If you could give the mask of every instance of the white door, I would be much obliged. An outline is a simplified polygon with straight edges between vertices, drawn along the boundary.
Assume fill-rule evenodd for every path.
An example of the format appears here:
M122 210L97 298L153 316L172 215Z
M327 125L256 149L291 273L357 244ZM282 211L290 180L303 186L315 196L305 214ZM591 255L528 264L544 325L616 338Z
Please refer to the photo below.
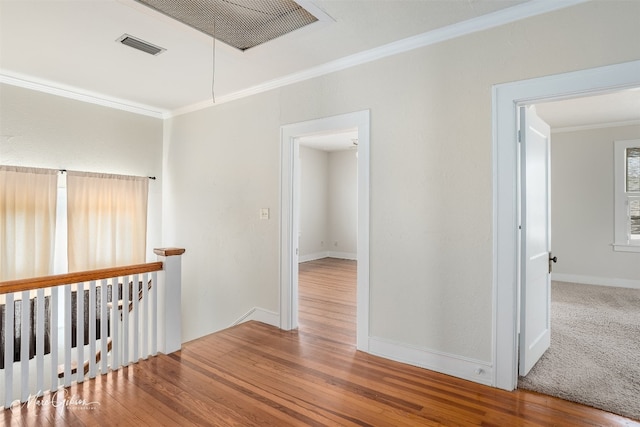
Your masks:
M521 242L521 298L519 375L525 376L550 346L550 250L551 241L550 230L550 127L536 115L534 107L520 107L521 167L522 200L521 213L522 235Z

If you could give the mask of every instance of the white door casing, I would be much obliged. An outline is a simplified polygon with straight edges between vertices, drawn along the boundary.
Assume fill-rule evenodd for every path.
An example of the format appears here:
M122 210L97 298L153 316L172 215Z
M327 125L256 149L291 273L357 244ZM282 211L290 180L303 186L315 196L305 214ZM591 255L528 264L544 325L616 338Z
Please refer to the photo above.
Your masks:
M493 213L493 246L494 309L493 313L494 337L493 357L494 369L494 386L511 391L517 386L518 350L517 321L519 313L517 292L518 286L518 259L517 255L518 229L518 203L517 172L518 168L517 133L519 124L517 120L517 106L531 104L544 100L565 99L640 86L640 60L536 78L493 86L492 109L493 147Z
M298 325L298 279L297 275L298 269L299 221L298 214L299 180L295 179L299 169L299 144L296 138L314 134L340 131L357 128L358 136L357 186L358 190L357 252L357 349L367 352L369 348L369 175L369 146L370 137L369 120L370 114L369 109L325 118L281 126L281 182L280 301L280 328L286 330L296 329Z
M535 107L520 107L521 171L521 228L521 283L519 375L525 376L550 346L550 280L549 263L551 239L550 226L550 127L535 114Z

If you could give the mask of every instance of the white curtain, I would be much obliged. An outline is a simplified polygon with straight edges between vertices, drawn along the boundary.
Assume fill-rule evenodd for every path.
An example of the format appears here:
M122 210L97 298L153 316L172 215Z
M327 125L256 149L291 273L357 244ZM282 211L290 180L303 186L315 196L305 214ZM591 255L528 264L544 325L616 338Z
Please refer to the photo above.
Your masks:
M0 166L0 281L28 278L53 274L53 262L56 215L57 170L6 166Z
M69 171L67 177L68 258L69 272L89 270L142 263L145 263L146 247L148 184L148 178L117 175L76 172Z

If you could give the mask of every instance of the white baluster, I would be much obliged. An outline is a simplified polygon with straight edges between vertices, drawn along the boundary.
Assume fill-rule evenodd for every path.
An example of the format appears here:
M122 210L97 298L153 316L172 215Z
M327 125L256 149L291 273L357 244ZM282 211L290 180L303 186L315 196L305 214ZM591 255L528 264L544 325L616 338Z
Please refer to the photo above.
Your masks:
M100 316L101 320L100 324L101 330L100 343L101 341L101 374L105 375L108 371L108 348L107 350L108 333L107 298L107 280L103 279L101 282L101 312Z
M57 389L58 383L58 358L59 338L58 334L59 298L59 286L55 286L51 288L51 317L50 322L51 328L50 332L51 344L51 390Z
M114 370L119 369L121 365L120 342L120 338L119 336L121 324L121 320L119 305L120 302L119 297L123 291L123 289L118 282L118 278L115 278L113 282L112 289L111 323L112 353L112 369Z
M142 297L141 301L142 305L142 331L142 339L141 337L142 345L142 357L147 360L148 357L148 342L149 336L148 332L149 322L148 297L149 299L148 290L149 274L142 274Z
M76 296L77 294L76 335L76 356L77 368L76 377L78 383L82 383L84 376L84 283L77 283L77 289Z
M44 391L44 377L45 331L45 294L44 289L38 289L36 293L36 299L37 303L36 308L36 374L37 375L36 382L36 391L38 396L42 395Z
M14 316L15 312L14 307L14 294L11 293L6 294L5 311L5 362L4 366L5 374L5 408L9 408L13 400L13 373L14 351L14 334L15 322Z
M139 278L141 277L137 274L133 276L132 297L133 308L131 314L133 321L132 335L133 339L133 356L132 360L135 364L138 361L139 357L139 301L140 283Z
M71 351L72 347L71 338L72 334L71 301L71 285L64 285L63 290L64 288L64 378L63 383L66 387L71 385Z
M151 353L153 356L157 355L157 348L158 326L158 317L157 313L158 299L158 287L157 272L152 272L152 288L150 292L151 294L151 317L152 321L151 342Z
M89 360L89 378L95 378L96 374L96 301L96 281L91 281L89 285Z
M21 349L20 353L21 367L21 401L26 401L29 396L29 348L31 331L30 324L30 291L23 291L21 294L22 301L21 302Z
M129 346L129 313L128 309L129 305L129 277L122 277L122 285L123 289L122 296L122 311L121 309L122 317L123 328L122 330L123 358L122 362L123 366L128 366L130 361Z

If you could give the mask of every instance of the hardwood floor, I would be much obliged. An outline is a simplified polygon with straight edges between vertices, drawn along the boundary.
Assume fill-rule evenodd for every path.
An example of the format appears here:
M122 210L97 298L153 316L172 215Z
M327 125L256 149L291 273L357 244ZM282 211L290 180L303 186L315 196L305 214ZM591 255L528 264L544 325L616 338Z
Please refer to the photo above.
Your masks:
M355 261L327 258L299 264L299 333L318 336L352 348L356 346L356 265Z
M298 331L286 332L258 322L248 322L185 344L180 352L151 359L70 388L64 401L58 394L58 401L63 404L56 407L45 400L4 412L4 425L150 425L184 426L191 425L232 426L432 426L616 426L640 424L602 411L550 397L522 391L507 392L355 351L355 262L326 259L300 264L300 327Z

